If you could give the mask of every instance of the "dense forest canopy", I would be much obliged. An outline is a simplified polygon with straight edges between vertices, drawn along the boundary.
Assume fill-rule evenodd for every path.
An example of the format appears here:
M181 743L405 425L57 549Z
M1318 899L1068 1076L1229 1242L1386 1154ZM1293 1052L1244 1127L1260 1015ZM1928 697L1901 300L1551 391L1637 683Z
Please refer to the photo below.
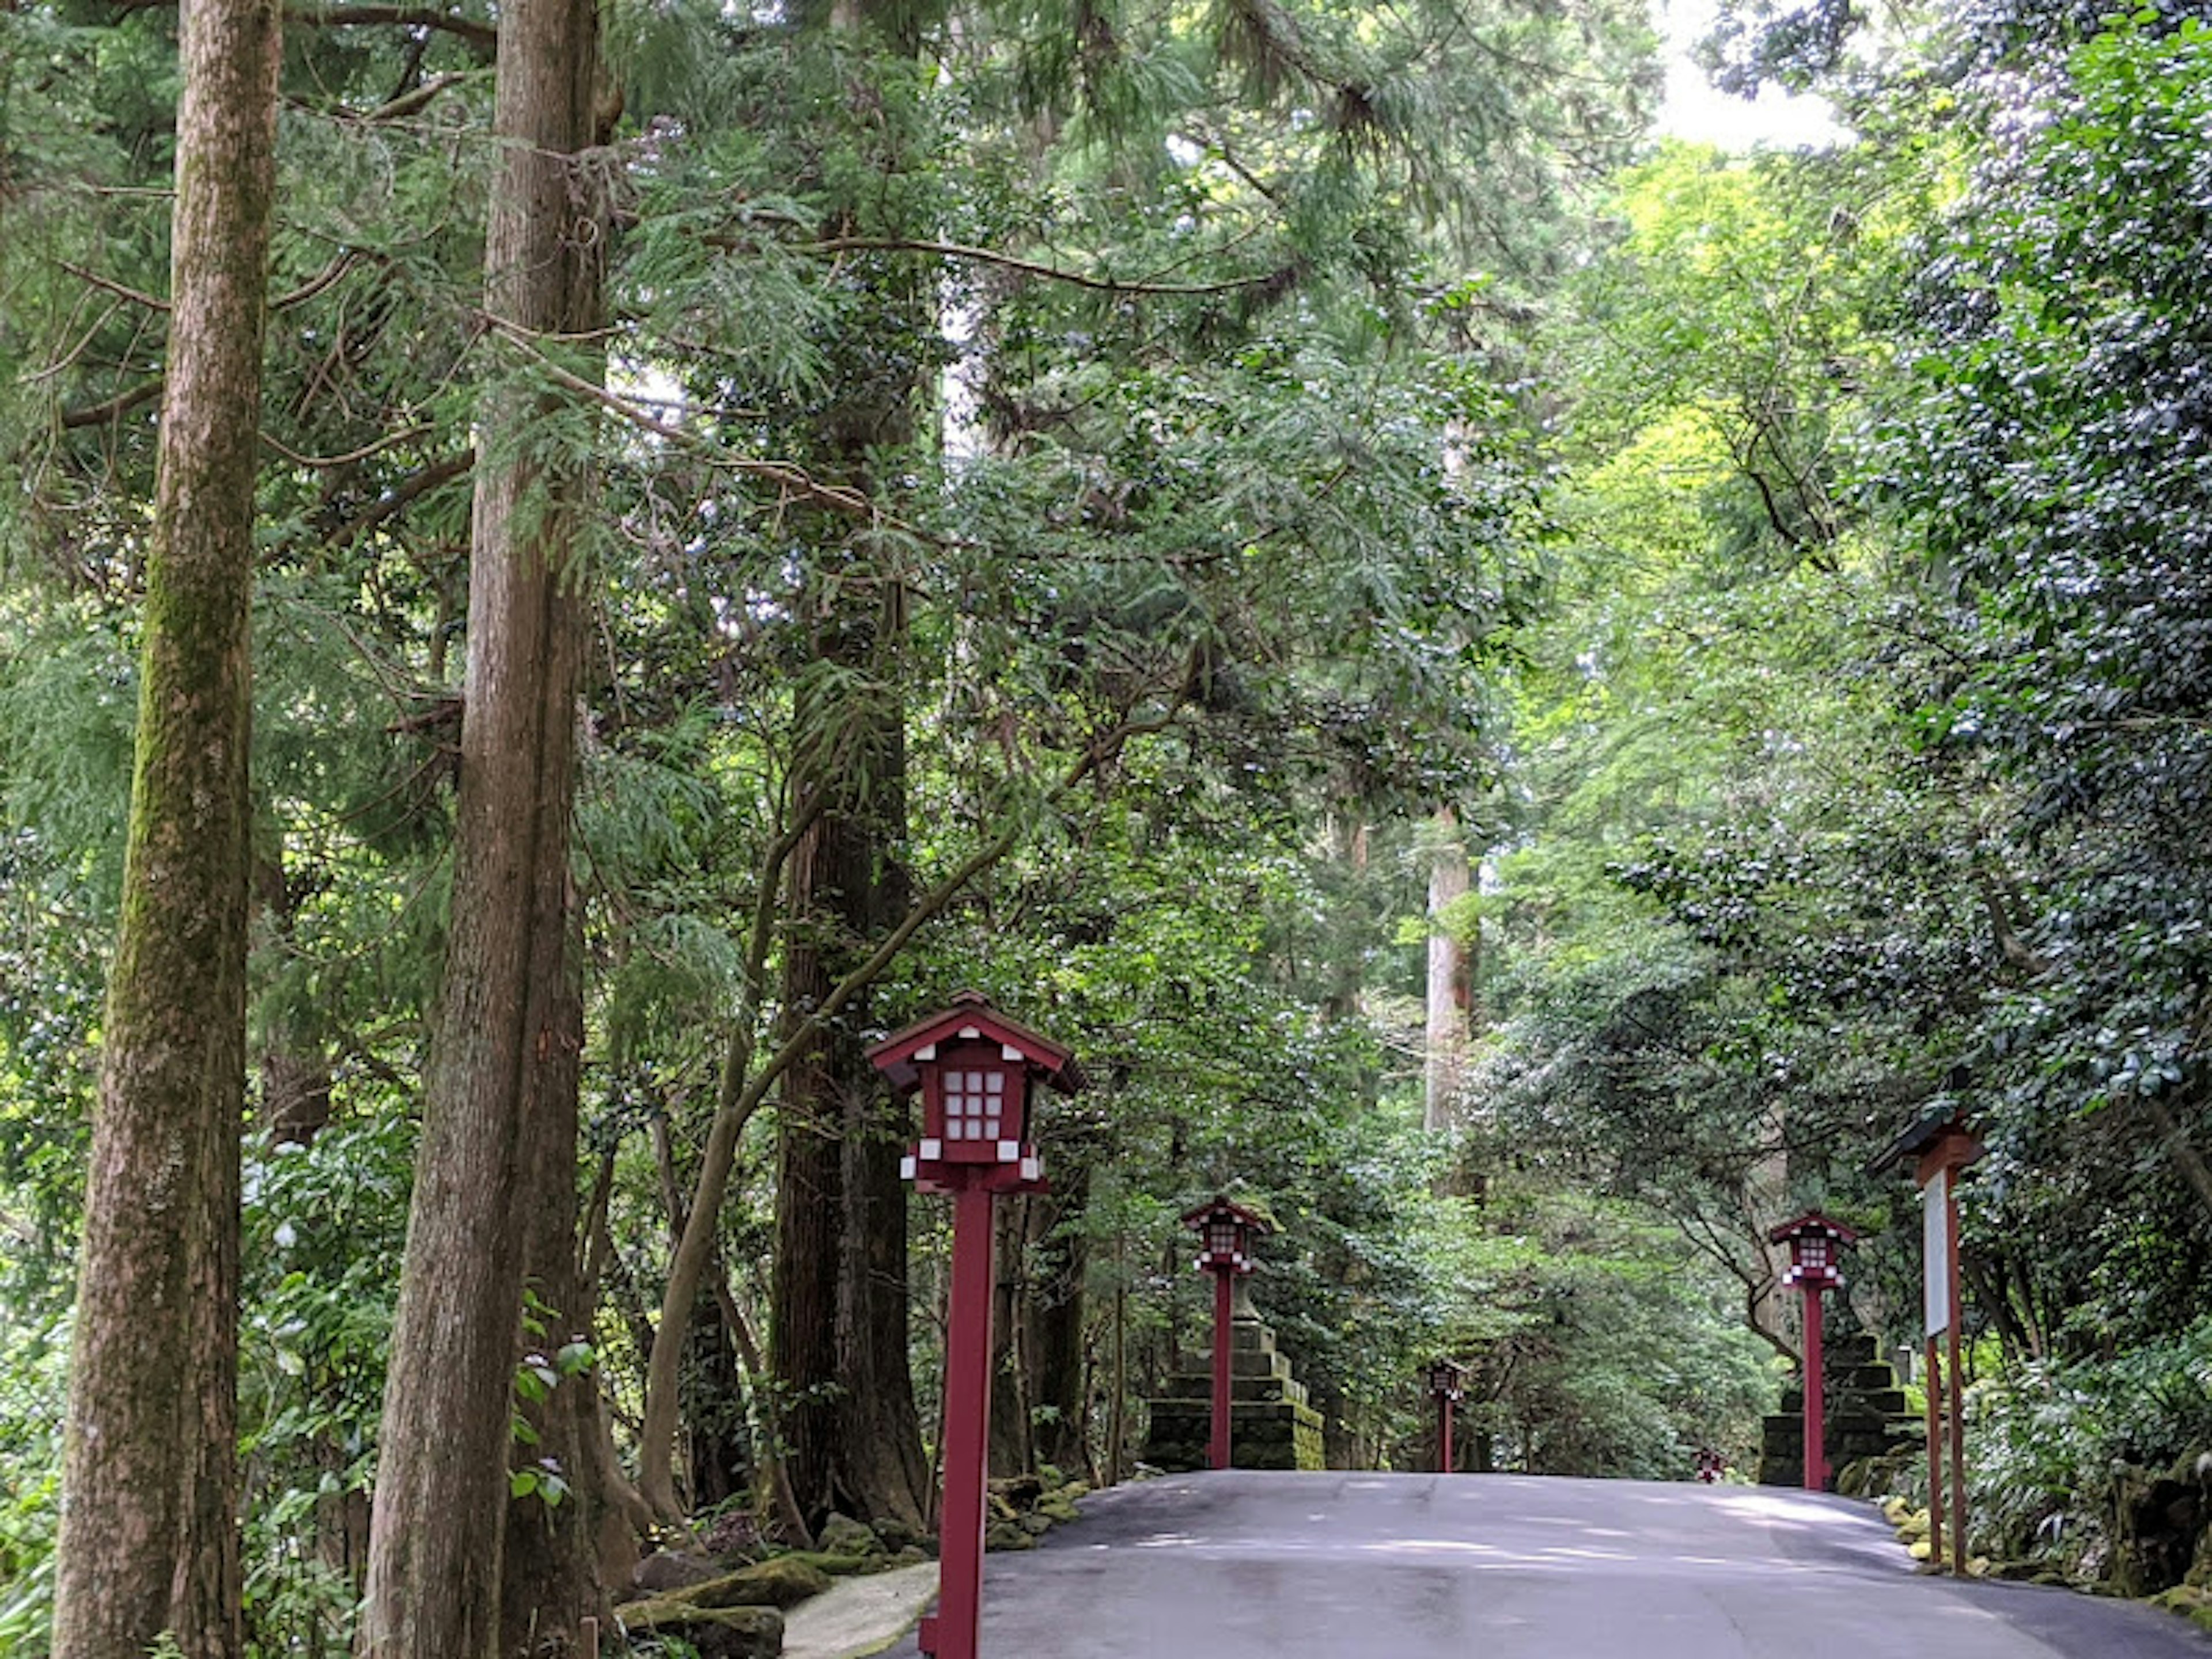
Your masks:
M933 1522L948 1219L898 1176L912 1124L866 1047L966 988L1067 1046L1093 1086L1045 1109L1049 1194L1002 1206L992 1467L1115 1481L1146 1448L1146 1406L1205 1343L1179 1216L1216 1191L1258 1207L1273 1231L1253 1295L1309 1388L1340 1467L1413 1468L1429 1455L1420 1368L1447 1354L1469 1367L1462 1455L1470 1468L1688 1479L1701 1448L1753 1471L1801 1351L1769 1229L1820 1207L1862 1235L1835 1317L1887 1347L1917 1347L1921 1232L1911 1183L1877 1155L1916 1125L1960 1117L1988 1149L1963 1192L1977 1550L2154 1591L2191 1553L2138 1547L2143 1483L2212 1443L2212 17L2045 1L1960 8L1729 0L1698 53L1718 86L1818 95L1836 118L1832 142L1724 152L1667 136L1663 19L1634 0L690 3L289 11L272 82L222 91L217 27L277 31L255 0L31 0L0 10L0 1651L533 1652L627 1595L641 1547L677 1537L807 1547L838 1516L923 1537ZM236 1393L132 1477L158 1503L141 1536L64 1527L64 1465L86 1490L70 1377L158 1421ZM242 765L183 788L244 791L228 838L167 830L148 781L215 764L219 729ZM70 1582L137 1550L137 1610L95 1638ZM177 1317L175 1341L121 1383L109 1346L133 1297ZM162 719L179 663L230 664L212 715ZM192 933L177 879L149 861L180 843L205 866ZM274 134L273 185L238 160L258 121ZM405 1616L411 1585L463 1584L450 1609ZM1909 1456L1853 1478L1911 1496Z

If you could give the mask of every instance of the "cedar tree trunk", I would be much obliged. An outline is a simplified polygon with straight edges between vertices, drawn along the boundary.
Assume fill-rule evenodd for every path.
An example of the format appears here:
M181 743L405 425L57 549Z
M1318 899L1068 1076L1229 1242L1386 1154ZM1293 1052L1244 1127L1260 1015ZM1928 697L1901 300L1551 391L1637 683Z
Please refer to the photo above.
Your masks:
M190 0L182 11L183 77L173 228L171 325L149 562L135 769L119 938L109 986L80 1274L59 1540L53 1651L61 1659L138 1659L165 1630L189 1659L224 1659L240 1646L236 1460L236 1326L249 872L250 594L280 32L275 0Z
M512 378L490 386L481 404L451 926L386 1391L359 1651L375 1659L482 1659L498 1649L512 1397L530 1210L542 1202L558 1139L569 1137L562 1181L573 1183L573 1126L531 1124L528 1115L574 1094L576 1057L566 914L580 623L574 585L574 530L588 461L551 462L539 446L554 398ZM538 348L516 343L572 333L598 313L599 236L577 234L591 191L577 157L592 142L596 21L591 0L515 0L501 9L495 128L499 150L490 191L485 307L507 362Z

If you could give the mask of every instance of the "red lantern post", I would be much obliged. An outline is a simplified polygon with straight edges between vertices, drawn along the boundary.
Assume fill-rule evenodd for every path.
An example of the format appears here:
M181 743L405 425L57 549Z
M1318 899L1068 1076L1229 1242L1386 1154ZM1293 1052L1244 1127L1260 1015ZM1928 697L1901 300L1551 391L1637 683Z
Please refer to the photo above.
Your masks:
M1828 1477L1824 1438L1823 1291L1842 1287L1844 1281L1836 1264L1841 1249L1857 1242L1856 1232L1814 1212L1770 1231L1770 1240L1790 1244L1793 1264L1783 1274L1783 1284L1797 1285L1803 1293L1804 1358L1802 1483L1808 1490L1826 1490Z
M1426 1383L1437 1408L1437 1473L1449 1474L1455 1471L1454 1407L1463 1395L1464 1368L1453 1360L1439 1358L1426 1369Z
M962 992L951 1006L872 1047L868 1057L900 1092L921 1094L923 1132L903 1161L902 1171L924 1193L950 1193L954 1198L954 1243L946 1352L939 1612L921 1624L920 1648L937 1659L977 1659L982 1583L994 1268L992 1208L996 1194L1045 1190L1038 1154L1030 1138L1030 1109L1040 1082L1071 1094L1085 1083L1070 1051L1001 1016L978 992Z
M1232 1465L1231 1427L1233 1407L1233 1341L1234 1281L1254 1272L1252 1243L1269 1230L1266 1222L1254 1212L1219 1195L1183 1216L1182 1224L1198 1231L1201 1247L1195 1266L1215 1275L1215 1310L1208 1467L1224 1470Z

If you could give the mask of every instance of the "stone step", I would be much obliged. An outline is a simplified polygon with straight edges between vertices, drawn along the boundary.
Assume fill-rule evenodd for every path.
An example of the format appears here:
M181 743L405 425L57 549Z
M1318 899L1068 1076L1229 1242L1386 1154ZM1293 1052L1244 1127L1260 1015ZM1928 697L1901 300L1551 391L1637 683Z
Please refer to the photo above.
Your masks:
M1832 1366L1873 1364L1881 1358L1876 1340L1871 1334L1861 1332L1847 1337L1830 1338L1824 1346L1827 1364Z
M1231 1322L1231 1335L1232 1352L1262 1352L1272 1355L1276 1352L1275 1336L1271 1328L1257 1321L1237 1320Z
M1232 1349L1231 1355L1231 1370L1233 1376L1287 1377L1292 1373L1288 1357L1272 1351L1246 1351ZM1211 1376L1212 1359L1211 1350L1201 1352L1197 1357L1198 1374Z
M1286 1400L1301 1404L1307 1402L1306 1387L1286 1375L1261 1377L1231 1376L1231 1395L1232 1401L1272 1403ZM1209 1404L1212 1395L1211 1373L1182 1373L1169 1378L1160 1399Z
M1288 1401L1273 1404L1239 1405L1231 1417L1231 1464L1235 1468L1319 1469L1322 1465L1322 1419L1311 1407ZM1155 1401L1151 1405L1152 1427L1143 1455L1143 1461L1170 1470L1204 1468L1212 1425L1210 1407L1202 1402Z

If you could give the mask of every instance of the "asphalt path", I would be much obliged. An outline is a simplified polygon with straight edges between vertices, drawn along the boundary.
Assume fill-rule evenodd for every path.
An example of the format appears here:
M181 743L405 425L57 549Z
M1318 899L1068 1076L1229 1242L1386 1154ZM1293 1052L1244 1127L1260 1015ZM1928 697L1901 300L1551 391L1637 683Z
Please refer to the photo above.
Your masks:
M1850 1500L1770 1488L1516 1477L1234 1472L1170 1477L1093 1494L1079 1522L1054 1531L1037 1551L988 1558L981 1647L986 1659L1873 1659L1886 1654L1944 1659L2212 1659L2212 1642L2166 1613L2042 1588L1921 1576L1872 1508ZM918 1652L911 1636L892 1655Z

